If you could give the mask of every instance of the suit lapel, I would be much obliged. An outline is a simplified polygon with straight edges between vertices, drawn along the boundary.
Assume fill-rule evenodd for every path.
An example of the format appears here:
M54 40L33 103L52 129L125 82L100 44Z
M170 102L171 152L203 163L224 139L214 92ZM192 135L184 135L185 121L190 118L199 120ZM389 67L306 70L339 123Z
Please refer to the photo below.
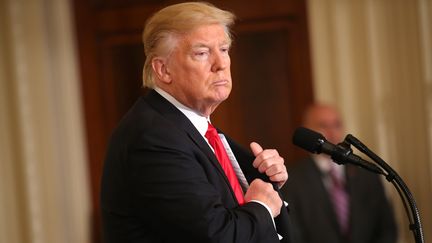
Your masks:
M159 114L168 120L172 123L174 127L177 127L185 132L194 144L207 156L209 160L219 173L225 180L230 189L231 187L228 180L220 164L215 155L207 143L198 131L190 121L184 114L168 101L155 91L151 90L145 99ZM234 194L231 189L231 193Z
M230 146L232 150L235 155L238 162L249 184L250 183L254 180L254 179L259 178L265 181L269 181L268 177L261 173L255 168L252 165L255 158L252 153L248 151L243 147L236 143L229 137L225 135Z
M361 218L361 215L364 211L360 209L365 205L361 205L363 202L361 192L363 191L361 188L361 183L360 186L357 175L359 171L357 167L350 165L346 165L347 190L349 197L350 204L349 202L350 207L349 211L350 213L349 218L350 216L350 222L352 222L353 217L356 222L359 222L359 218ZM363 225L358 223L355 227L350 223L350 234L355 240L357 235L361 234L361 231L359 231L359 225ZM350 193L355 192L357 193Z
M312 167L307 171L311 171L311 177L310 175L309 180L311 184L311 188L319 188L313 193L317 193L319 194L319 198L322 198L323 210L324 217L327 217L333 226L332 228L336 229L340 228L339 227L337 220L336 215L331 198L329 191L328 191L323 182L323 178L328 175L323 174L317 166L313 159L310 159L310 161L308 161L310 167Z

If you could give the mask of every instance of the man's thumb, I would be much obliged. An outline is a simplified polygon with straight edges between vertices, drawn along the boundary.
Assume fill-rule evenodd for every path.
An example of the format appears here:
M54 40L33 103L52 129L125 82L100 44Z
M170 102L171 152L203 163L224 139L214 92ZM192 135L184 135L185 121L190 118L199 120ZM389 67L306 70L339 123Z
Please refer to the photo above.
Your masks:
M263 150L263 149L258 143L254 142L253 141L250 145L250 147L254 155L254 156L258 156Z

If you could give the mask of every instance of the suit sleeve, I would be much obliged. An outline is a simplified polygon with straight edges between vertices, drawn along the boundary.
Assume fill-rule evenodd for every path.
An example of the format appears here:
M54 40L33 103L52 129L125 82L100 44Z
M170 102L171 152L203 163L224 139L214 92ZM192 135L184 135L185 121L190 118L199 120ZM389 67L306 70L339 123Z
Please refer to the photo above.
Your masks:
M242 147L236 143L231 139L227 137L230 146L235 154L244 173L249 183L258 178L271 183L269 177L263 173L259 173L259 171L252 165L255 158L251 152ZM277 232L283 237L280 242L283 243L288 243L295 242L293 236L291 232L292 228L291 220L288 212L288 208L283 204L279 215L274 219L276 224ZM281 192L277 185L273 182L273 187L279 194L282 200L283 200Z
M270 216L264 207L256 203L248 203L240 207L229 208L224 205L220 190L210 179L209 173L217 173L216 168L211 172L204 168L204 163L210 163L207 157L200 150L193 147L186 135L180 132L165 132L156 128L140 136L139 140L135 142L133 147L128 148L126 176L131 189L131 196L132 208L136 209L142 220L154 219L150 225L154 231L162 235L178 233L173 239L180 239L184 237L191 242L278 242Z

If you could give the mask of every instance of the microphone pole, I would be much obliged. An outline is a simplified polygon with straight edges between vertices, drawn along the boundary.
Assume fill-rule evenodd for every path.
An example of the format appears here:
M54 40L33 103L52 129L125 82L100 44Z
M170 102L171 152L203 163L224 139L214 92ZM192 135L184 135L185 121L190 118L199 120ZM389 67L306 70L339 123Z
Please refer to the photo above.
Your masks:
M403 202L410 223L409 228L413 233L416 243L424 243L424 237L418 208L417 208L415 200L412 194L407 186L399 175L382 159L372 151L365 145L359 140L349 133L344 140L345 141L352 145L365 154L374 161L387 172L386 179L394 185L398 192ZM408 211L406 204L406 200L408 201L411 211L412 218ZM402 195L400 190L404 193Z

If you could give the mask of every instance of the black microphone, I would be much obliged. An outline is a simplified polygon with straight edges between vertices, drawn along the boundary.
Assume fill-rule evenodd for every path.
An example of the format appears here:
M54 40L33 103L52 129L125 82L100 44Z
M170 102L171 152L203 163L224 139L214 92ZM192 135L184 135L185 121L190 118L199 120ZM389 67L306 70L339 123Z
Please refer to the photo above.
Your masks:
M319 133L309 129L302 127L300 127L295 130L292 141L294 145L298 146L312 153L318 154L323 153L329 155L333 161L339 164L345 164L347 163L356 165L376 173L379 174L384 174L382 170L376 165L371 163L352 153L349 143L342 142L337 145L335 145L327 141L323 135Z

